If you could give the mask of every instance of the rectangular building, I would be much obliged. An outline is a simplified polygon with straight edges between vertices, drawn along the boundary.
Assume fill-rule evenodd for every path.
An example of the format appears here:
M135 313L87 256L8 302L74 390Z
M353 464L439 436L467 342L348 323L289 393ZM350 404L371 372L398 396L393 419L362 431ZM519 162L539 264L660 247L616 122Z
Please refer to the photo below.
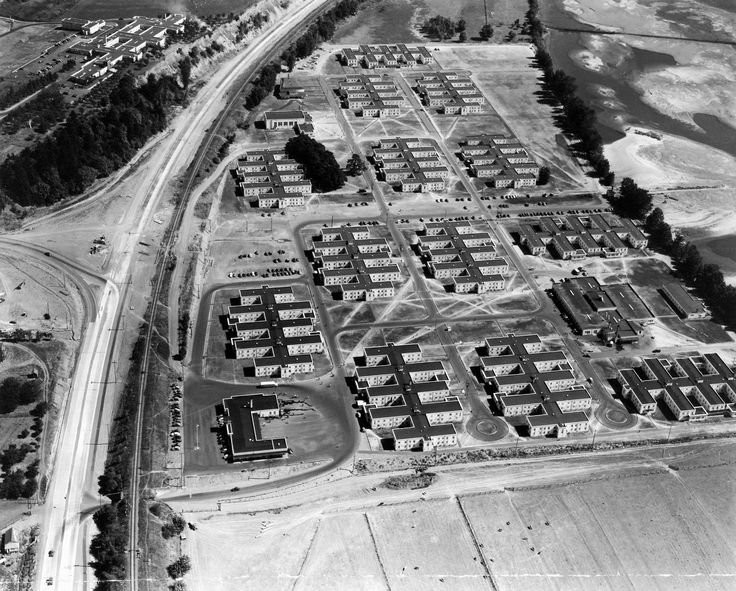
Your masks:
M313 242L313 261L315 270L322 284L329 288L339 299L372 301L381 298L394 296L395 292L394 283L401 281L401 272L399 266L393 260L390 248L386 239L373 237L367 226L322 228L318 239Z
M280 413L279 403L276 395L254 394L256 395L241 395L223 399L223 421L228 451L231 461L243 461L286 456L288 451L286 438L262 439L259 418L272 417L278 417Z
M443 164L436 146L433 140L413 138L395 138L390 140L383 140L373 149L371 157L376 167L379 179L383 180L404 192L418 192L445 191L445 181L449 176L449 168Z
M324 352L324 346L321 333L314 328L315 316L311 303L305 301L296 301L291 287L240 289L240 304L228 306L228 325L232 335L230 341L237 359L252 359L256 377L287 376L314 372L313 354Z
M365 409L365 417L372 429L391 430L396 450L421 450L426 451L440 447L457 446L457 432L452 424L462 420L463 410L458 398L450 395L448 379L444 366L441 361L424 361L421 349L417 344L400 345L389 343L383 346L367 347L356 368L355 378L359 393L368 403Z
M702 302L691 295L681 283L672 283L662 287L660 291L674 311L682 318L687 319L699 319L708 318L709 314Z
M249 152L239 159L235 172L236 182L243 196L255 198L258 208L283 208L300 206L304 205L305 197L312 192L311 182L305 177L301 164L287 157L283 151L275 150L261 150Z
M267 111L264 115L264 123L267 130L283 129L292 130L296 128L300 125L304 125L307 121L311 121L311 117L303 111L298 111L290 110L288 111Z
M498 256L491 236L486 232L475 232L469 222L463 221L426 223L418 235L417 251L425 264L430 276L440 280L449 279L451 289L458 293L482 293L503 290L505 283L503 275L507 274L509 269L508 262L503 258Z
M645 358L639 367L619 370L617 379L622 389L622 395L630 400L640 414L650 414L656 410L658 398L662 399L678 421L703 419L711 415L720 415L733 416L736 412L736 375L717 353L678 358L672 360L657 358Z
M578 385L564 351L544 351L541 341L537 335L509 335L487 339L485 343L485 355L481 357L481 373L483 380L492 386L494 402L504 416L525 416L531 437L551 435L564 437L571 433L587 432L589 428L587 412L591 406L591 397L584 385Z

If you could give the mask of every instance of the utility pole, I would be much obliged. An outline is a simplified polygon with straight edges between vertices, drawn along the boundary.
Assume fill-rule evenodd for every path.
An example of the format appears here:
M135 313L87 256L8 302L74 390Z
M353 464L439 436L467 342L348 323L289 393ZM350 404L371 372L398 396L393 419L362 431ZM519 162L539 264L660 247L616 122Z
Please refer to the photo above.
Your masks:
M199 446L199 430L200 426L198 423L196 426L195 445L194 450L197 451L200 449Z
M488 0L484 0L484 10L485 24L486 26L489 24L488 21L487 1Z

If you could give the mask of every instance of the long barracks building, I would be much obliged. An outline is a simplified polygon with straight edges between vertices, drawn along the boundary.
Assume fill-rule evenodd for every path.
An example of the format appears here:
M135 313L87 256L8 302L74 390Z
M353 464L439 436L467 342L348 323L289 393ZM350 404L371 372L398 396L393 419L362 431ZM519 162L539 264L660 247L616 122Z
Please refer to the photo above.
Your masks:
M312 354L323 352L324 348L321 333L314 329L315 314L311 304L306 301L296 301L291 287L264 287L253 289L240 289L240 304L228 306L228 325L232 333L231 344L238 359L253 359L256 377L282 376L286 377L299 373L309 373L315 371Z
M250 151L239 159L235 174L238 186L244 197L257 197L257 206L263 208L282 208L304 205L305 196L312 192L311 182L305 178L301 165L294 160L287 158L285 152L274 150Z
M414 192L445 191L445 181L449 176L449 169L443 164L436 146L432 140L412 138L395 138L390 140L381 140L378 146L373 148L372 157L377 169L379 178L391 184L397 184L402 192Z
M315 269L322 283L329 288L336 288L336 294L340 299L372 301L384 297L392 297L395 293L394 283L401 280L400 268L392 260L390 247L385 239L372 237L369 228L362 226L342 226L344 227L322 228L318 239L313 242L313 252Z
M628 255L631 248L636 249L644 248L648 242L647 238L635 224L629 220L610 214L593 214L586 216L569 215L558 217L543 217L533 221L521 223L519 227L520 244L534 255L544 254L548 248L559 258L565 260L580 260L590 256L598 255L608 258L618 258Z
M640 414L651 414L657 407L656 399L661 398L678 421L703 419L711 415L722 415L733 416L736 412L736 375L717 353L709 353L700 356L678 358L673 361L657 358L645 358L638 368L623 369L618 372L618 381L622 388L623 396L629 399Z
M540 167L533 161L524 147L514 137L502 135L487 135L469 136L465 142L461 143L460 156L467 167L471 175L481 179L489 179L493 186L499 188L512 187L535 186Z
M378 74L355 74L346 76L340 84L339 91L343 107L357 112L364 117L396 117L400 115L400 107L406 102L404 97L391 77Z
M404 44L380 45L367 45L363 44L356 48L346 48L342 50L341 58L344 65L355 67L362 66L369 69L382 68L410 68L420 65L429 65L434 63L434 58L431 52L424 46L411 47Z
M591 398L585 386L578 385L564 351L545 351L538 335L519 335L509 334L504 337L488 338L485 342L485 355L480 357L483 381L490 384L493 390L492 397L504 416L516 416L525 415L531 437L538 437L553 434L560 438L572 433L587 432L590 426L586 412L591 406Z
M364 348L363 365L356 366L355 377L360 396L364 397L368 403L364 410L371 429L391 429L396 450L427 450L458 445L457 433L452 423L462 421L463 410L458 398L450 395L448 379L444 366L441 361L424 361L421 347L416 344L399 345L391 343L383 346Z
M481 92L469 76L462 73L450 71L425 73L417 82L416 91L420 96L424 105L432 107L440 107L443 114L460 114L477 113L481 112L485 99Z
M437 279L451 279L451 290L460 293L480 293L503 290L505 283L503 275L508 273L509 267L507 261L497 255L495 246L489 233L475 231L469 223L464 221L426 223L418 235L418 251L428 271L429 275Z
M224 415L223 419L227 446L231 461L242 461L278 457L282 457L288 453L287 439L283 438L263 439L261 433L259 418L280 416L280 409L276 395L269 395L257 394L255 395L241 395L223 399L222 403Z

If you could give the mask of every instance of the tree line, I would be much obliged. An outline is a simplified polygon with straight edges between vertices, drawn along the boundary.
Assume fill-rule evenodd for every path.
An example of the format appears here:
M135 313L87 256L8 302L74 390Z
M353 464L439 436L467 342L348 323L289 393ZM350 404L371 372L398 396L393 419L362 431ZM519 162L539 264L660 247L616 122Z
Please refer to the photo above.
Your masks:
M597 129L597 117L594 109L576 94L577 86L574 78L559 69L555 69L551 57L544 44L544 27L538 16L538 0L529 0L529 9L527 13L528 29L536 48L536 61L543 73L543 87L561 108L563 117L563 129L578 138L577 148L590 163L602 184L610 186L614 184L614 174L610 169L610 164L603 154L603 141Z
M704 263L697 246L688 241L683 235L674 232L660 208L653 208L651 195L647 190L639 187L632 178L623 178L618 193L611 191L608 197L616 213L623 216L644 221L644 228L649 235L649 248L671 257L672 263L678 275L687 285L691 286L707 305L715 319L731 327L736 327L736 287L726 284L723 274L717 265Z

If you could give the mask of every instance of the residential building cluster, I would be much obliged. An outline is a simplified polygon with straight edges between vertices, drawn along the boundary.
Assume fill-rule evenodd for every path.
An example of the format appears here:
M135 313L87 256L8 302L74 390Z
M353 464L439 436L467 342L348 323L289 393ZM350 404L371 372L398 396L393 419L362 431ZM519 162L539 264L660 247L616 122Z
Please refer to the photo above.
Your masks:
M405 103L405 98L396 85L394 80L389 76L378 74L353 74L345 77L340 83L338 91L341 99L342 106L353 111L357 111L362 117L396 117L400 115L400 107Z
M495 245L489 233L476 231L468 221L426 222L418 234L417 250L425 265L430 276L440 280L451 279L450 288L457 293L482 293L503 290L505 285L504 274L508 273L509 267L507 261L497 255Z
M364 355L354 373L359 395L366 400L365 415L370 427L376 430L391 430L391 436L396 450L427 450L457 445L457 434L453 423L462 421L463 411L458 398L450 394L449 381L442 361L425 361L419 344L389 344L382 346L365 348Z
M66 52L83 56L89 60L70 76L71 81L84 85L107 74L113 67L124 60L136 63L142 59L146 48L162 48L166 46L168 34L183 32L186 16L178 14L172 14L162 18L141 17L137 16L128 21L117 21L107 22L102 20L94 21L73 18L63 19L61 28L81 32L86 38L71 46Z
M630 400L639 414L652 414L657 406L657 398L661 398L678 421L703 419L711 415L722 415L733 416L736 412L736 375L717 353L709 353L702 355L678 358L674 360L655 358L645 358L639 367L619 370L618 379L624 397Z
M379 178L391 184L398 184L398 188L404 192L415 192L443 191L445 187L445 181L449 176L449 168L443 164L436 146L432 140L413 138L395 138L390 140L380 140L379 144L373 148L371 157L377 169Z
M630 220L610 214L592 214L587 216L567 215L559 217L542 217L537 220L521 223L519 227L520 244L532 254L537 255L545 254L548 247L556 257L565 260L580 260L590 256L598 255L608 258L620 258L628 255L631 249L642 249L649 241L639 228Z
M471 175L481 179L488 179L493 187L501 188L512 187L517 188L535 185L539 174L539 167L531 158L526 150L518 140L512 136L484 134L470 137L460 144L460 156L467 167Z
M301 164L287 157L283 151L275 150L250 151L239 159L235 171L236 182L243 196L256 198L258 208L282 208L300 206L304 205L306 195L310 194L312 190L311 182L305 178Z
M629 283L600 284L597 279L588 277L578 277L564 280L555 284L551 290L553 297L564 314L568 316L576 332L586 336L597 335L605 342L616 342L625 343L636 342L643 331L642 324L652 320L655 316Z
M480 358L482 379L492 387L492 396L497 407L505 417L525 415L531 437L551 435L564 437L572 433L588 432L589 420L586 412L591 406L591 397L585 386L577 384L570 364L563 351L545 351L538 335L519 335L509 334L503 337L485 339L485 354Z
M315 329L315 314L310 302L296 300L291 287L270 287L265 285L260 288L239 289L240 304L228 306L227 324L232 335L230 341L237 359L253 359L256 377L268 377L273 376L288 377L295 374L314 372L313 354L323 352L324 347L321 333Z
M356 48L344 48L341 53L341 60L344 65L352 67L364 67L369 69L382 68L410 68L420 65L430 65L434 63L434 58L431 52L424 46L409 46L403 44L379 45L369 45L363 44Z
M416 91L420 96L424 105L431 107L439 107L443 114L460 114L477 113L481 112L485 99L482 93L468 75L463 73L450 71L425 73L417 82Z
M222 420L224 427L226 444L231 461L242 461L278 457L282 457L288 453L287 439L283 438L264 439L261 432L260 419L270 417L280 417L280 410L277 395L254 394L233 396L222 400L223 413Z
M672 283L662 287L660 291L668 303L679 316L684 319L703 319L709 317L709 313L701 301L693 296L681 283Z
M372 301L379 298L392 297L395 293L394 283L401 280L400 268L392 259L390 247L386 239L373 237L367 226L344 226L321 229L318 240L313 241L313 258L315 270L323 285L329 288L334 288L338 299Z

